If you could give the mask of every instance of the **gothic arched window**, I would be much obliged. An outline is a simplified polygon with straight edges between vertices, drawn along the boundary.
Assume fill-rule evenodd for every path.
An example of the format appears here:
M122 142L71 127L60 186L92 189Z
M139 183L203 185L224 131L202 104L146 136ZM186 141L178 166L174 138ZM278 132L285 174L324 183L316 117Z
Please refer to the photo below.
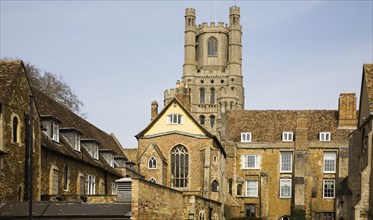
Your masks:
M12 127L13 131L12 129L13 135L13 142L16 143L18 142L18 128L19 124L18 119L16 116L14 116L13 121L13 129Z
M171 186L174 187L187 187L188 183L189 160L187 148L181 145L176 145L171 151Z
M200 104L205 104L205 89L204 88L200 88Z
M211 37L210 39L209 37L208 44L208 56L212 56L213 57L217 56L218 46L217 39L213 37Z
M156 159L153 157L151 157L148 162L148 168L151 169L155 169L157 165Z
M210 104L214 105L215 103L215 90L216 89L212 88L210 90Z
M205 116L204 115L200 115L199 120L200 118L200 124L203 125L205 124Z

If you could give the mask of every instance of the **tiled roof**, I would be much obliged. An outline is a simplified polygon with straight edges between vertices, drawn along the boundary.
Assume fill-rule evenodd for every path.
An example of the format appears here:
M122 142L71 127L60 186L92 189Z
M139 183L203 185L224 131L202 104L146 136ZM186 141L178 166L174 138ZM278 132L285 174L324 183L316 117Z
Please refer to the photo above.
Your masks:
M24 67L22 61L16 60L15 61L9 60L0 60L0 101L4 101L4 100L9 89L14 79L19 72L24 71Z
M73 149L67 141L61 134L60 137L60 143L57 143L53 141L43 132L41 134L41 140L43 149L47 149L71 158L78 161L89 164L89 165L108 171L117 176L121 177L122 175L109 165L106 161L100 154L99 159L100 160L97 160L91 157L87 150L83 147L81 147L80 152Z
M106 133L80 117L69 110L67 108L56 102L38 90L33 88L33 93L35 97L35 103L39 111L40 115L51 115L57 118L63 122L60 124L60 128L75 128L82 132L81 139L94 139L101 143L100 149L110 149L114 151L118 156L125 156L121 148L112 136Z
M339 141L344 141L348 134L353 130L345 129L338 129L338 111L330 110L251 110L230 110L226 112L226 129L227 139L236 142L240 142L240 132L252 132L252 142L274 142L282 140L282 132L290 131L295 133L297 126L297 121L303 120L298 124L302 124L303 127L298 126L298 128L307 128L308 132L308 141L317 141L319 132L332 132L332 140Z
M364 64L363 67L363 72L365 79L368 92L369 104L371 114L373 111L373 64Z
M137 156L138 148L123 148L123 151L127 157L128 157L129 161L137 161Z

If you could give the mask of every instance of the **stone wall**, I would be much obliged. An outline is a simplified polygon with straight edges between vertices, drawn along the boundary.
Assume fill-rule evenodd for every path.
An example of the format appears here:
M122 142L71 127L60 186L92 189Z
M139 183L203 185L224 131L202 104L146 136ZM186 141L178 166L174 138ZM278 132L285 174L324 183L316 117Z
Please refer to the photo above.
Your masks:
M52 195L55 196L76 195L85 194L80 191L80 176L82 176L86 179L88 174L96 177L95 195L111 195L111 183L115 183L115 182L119 177L104 171L103 170L86 163L82 161L78 161L60 153L59 153L43 148L42 153L42 160L43 162L41 167L42 173L42 195L46 196L47 195L51 196L50 189L51 182L50 173L53 167L58 169L58 195ZM66 164L68 167L68 186L66 191L64 188L63 178L64 172L64 168Z
M223 212L221 203L195 195L192 193L181 192L168 187L152 183L146 180L132 178L132 200L131 204L132 210L132 217L134 220L141 219L190 219L193 215L193 219L199 219L202 214L208 220L210 216L214 219L223 219Z
M27 195L27 184L26 147L26 133L25 114L29 114L29 97L31 94L30 88L26 77L24 68L22 63L18 61L9 61L9 64L15 68L17 72L9 72L9 74L14 74L15 76L13 82L8 91L5 103L2 103L1 120L1 133L2 151L6 153L5 157L3 159L2 169L0 168L0 201L23 201ZM41 176L40 169L40 126L39 119L35 105L34 104L33 139L33 200L40 200L40 180ZM17 141L13 143L13 120L15 116L18 120Z

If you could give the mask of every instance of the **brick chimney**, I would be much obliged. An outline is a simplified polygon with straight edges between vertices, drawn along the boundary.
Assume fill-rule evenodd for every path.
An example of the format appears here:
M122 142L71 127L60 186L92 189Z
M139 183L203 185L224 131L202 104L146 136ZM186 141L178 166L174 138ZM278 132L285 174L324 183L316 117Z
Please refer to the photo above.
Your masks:
M341 128L352 128L356 127L357 123L356 104L356 97L355 93L341 93L339 99L339 106L338 111L339 115L338 122L338 127Z
M157 117L158 113L158 105L157 101L154 100L151 104L151 121L152 121Z

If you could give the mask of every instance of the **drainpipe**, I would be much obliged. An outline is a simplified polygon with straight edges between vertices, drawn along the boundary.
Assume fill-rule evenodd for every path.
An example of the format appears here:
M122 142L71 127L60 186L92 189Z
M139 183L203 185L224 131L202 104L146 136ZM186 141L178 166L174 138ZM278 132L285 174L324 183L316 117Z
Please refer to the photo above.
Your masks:
M32 182L33 176L33 100L34 96L30 96L30 107L29 126L28 137L29 157L29 185L28 191L29 197L28 195L29 203L29 219L32 220L33 218L32 202L33 198L33 180Z

